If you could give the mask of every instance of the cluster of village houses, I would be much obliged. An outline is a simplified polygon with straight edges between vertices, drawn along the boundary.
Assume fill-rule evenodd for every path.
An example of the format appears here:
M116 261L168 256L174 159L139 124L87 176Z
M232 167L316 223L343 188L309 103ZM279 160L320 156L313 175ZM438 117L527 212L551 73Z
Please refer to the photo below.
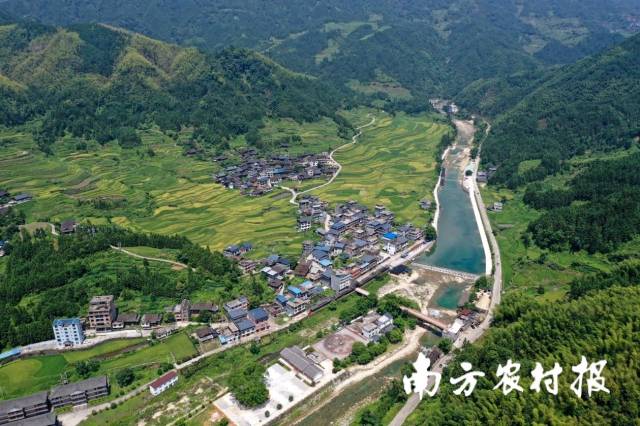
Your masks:
M332 176L338 166L327 153L309 154L293 157L286 155L275 155L266 159L259 158L255 149L246 149L240 152L241 160L239 165L229 166L214 176L215 181L230 189L238 189L244 194L251 196L260 196L272 191L274 186L285 180L299 181Z
M297 226L300 232L308 232L315 226L319 241L306 240L303 244L302 253L295 267L284 257L274 254L260 261L248 259L244 256L254 248L249 242L227 247L223 254L236 260L244 273L261 273L276 294L273 302L251 309L247 298L243 296L223 304L223 312L225 319L214 328L209 325L196 329L194 335L201 343L217 340L223 345L235 344L250 336L266 333L274 324L274 318L280 315L296 317L323 306L357 287L357 279L374 268L383 260L400 252L424 238L423 230L410 224L397 226L394 222L394 214L383 206L378 204L372 211L354 201L339 204L330 212L327 203L313 196L303 196L299 201ZM85 341L84 326L99 332L104 332L132 327L152 330L156 338L165 338L177 329L175 325L162 325L168 313L178 322L187 322L205 312L213 315L219 313L219 307L209 302L192 302L186 299L160 313L148 313L118 312L113 295L94 296L90 302L87 318L66 318L54 320L53 327L56 344L62 348L80 345ZM259 195L269 191L272 185L283 179L307 179L333 173L333 164L326 154L310 155L292 159L285 157L274 157L268 160L256 160L254 151L248 150L243 153L244 165L231 167L215 178L229 188L239 188L249 195ZM295 346L281 351L280 363L294 370L309 384L317 384L325 372L320 363L331 355L318 350L303 350ZM341 333L349 333L364 342L375 341L393 327L393 317L372 312L348 325ZM109 392L106 376L73 384L86 389L83 398L87 400L105 395ZM152 395L157 395L177 382L178 376L174 370L155 380L149 388ZM464 311L444 334L452 338L464 327L475 321L473 313ZM27 406L15 412L15 420L31 412L50 421L49 408L58 406L46 399L47 412L40 410L31 411ZM59 230L64 234L73 233L77 222L70 220L62 223ZM29 194L21 194L8 201L7 206L31 200ZM431 201L423 200L419 205L424 209L431 209ZM101 384L98 390L91 388L97 379ZM0 194L6 200L9 194L0 190ZM0 425L3 418L0 410Z
M276 254L269 256L261 261L246 259L244 255L253 247L246 243L227 247L224 251L225 255L236 259L240 268L246 273L260 272L277 295L275 302L268 309L274 316L283 312L292 317L310 309L318 308L355 288L358 278L375 268L380 262L423 239L423 230L410 224L395 226L393 213L379 204L372 213L364 206L353 201L338 204L330 215L327 211L327 204L312 196L304 196L299 201L298 222L305 221L301 230L308 231L312 224L324 224L327 218L328 230L321 226L315 229L320 241L303 241L301 256L294 268L290 260Z

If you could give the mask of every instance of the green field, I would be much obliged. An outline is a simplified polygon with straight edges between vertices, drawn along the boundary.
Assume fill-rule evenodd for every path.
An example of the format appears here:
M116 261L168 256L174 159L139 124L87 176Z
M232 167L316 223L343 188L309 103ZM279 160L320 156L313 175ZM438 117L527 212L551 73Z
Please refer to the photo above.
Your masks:
M66 359L61 355L53 355L34 358L23 359L15 361L0 367L0 399L8 399L44 390L59 383L60 375L68 366Z
M45 390L60 383L61 374L66 372L73 381L80 380L73 371L73 364L82 361L98 357L107 357L100 364L100 368L96 375L105 374L111 377L118 371L126 367L136 369L136 384L140 383L153 378L156 371L145 367L163 362L172 362L196 354L196 350L186 333L178 333L159 343L128 353L119 355L118 352L128 347L141 343L145 339L123 339L109 341L85 350L66 352L62 354L31 357L17 360L0 367L0 399L7 399L30 394L38 391ZM118 387L114 385L114 392Z
M299 253L300 243L311 236L295 232L295 209L288 201L288 193L276 190L267 196L251 198L215 184L211 177L217 166L213 163L183 156L182 151L171 138L154 129L142 132L143 146L136 149L124 150L114 143L103 146L91 143L88 151L77 150L77 140L68 137L55 145L55 156L46 156L35 148L32 139L27 133L5 130L0 132L5 154L0 161L0 186L14 193L29 192L35 196L35 200L18 207L26 212L29 221L57 222L70 218L97 223L110 222L142 231L185 235L195 242L218 250L230 244L249 241L257 248L251 255L256 258L274 252L294 256ZM429 116L414 117L399 115L394 118L378 112L378 121L374 127L367 129L359 144L338 153L335 158L344 165L341 176L330 186L316 193L331 202L343 201L353 198L371 206L382 201L402 219L421 224L427 221L416 203L423 197L430 198L435 180L433 155L437 142L447 126L436 122ZM335 136L335 123L326 120L301 126L291 121L268 122L263 132L273 138L289 134L301 134L304 146L316 143L316 150L325 150L344 142ZM364 109L344 114L356 124L363 124L369 121ZM306 181L301 189L309 188L311 183Z
M327 118L324 118L316 122L310 123L299 123L291 119L271 119L266 121L264 128L260 129L260 136L266 141L267 145L283 138L296 135L301 137L301 142L297 143L290 143L287 149L276 146L272 147L274 151L283 152L287 152L291 155L298 155L328 151L337 146L342 144L346 141L337 136L338 128L335 122Z
M6 154L0 162L0 186L14 193L27 192L34 194L35 200L20 207L26 212L29 221L59 221L70 218L98 223L112 222L139 230L166 233L180 233L201 244L218 250L230 244L245 241L252 241L258 250L254 255L262 255L277 249L289 254L297 253L304 236L295 233L295 211L289 203L286 194L275 191L266 197L250 198L213 183L211 176L216 166L212 163L186 157L172 139L155 130L148 130L142 134L144 147L134 150L123 150L115 144L92 146L88 152L75 150L75 140L66 139L56 145L56 155L48 157L36 150L28 134L6 131L0 133L5 145ZM109 201L108 207L95 207L92 203L99 199ZM150 147L156 155L150 156L146 152Z
M542 297L548 300L558 299L564 295L571 281L581 275L599 270L610 270L617 262L609 260L609 256L600 253L592 255L585 252L554 252L540 249L532 243L529 247L525 247L522 236L530 222L538 217L541 213L523 204L521 193L489 186L481 190L484 202L488 207L495 201L506 200L502 212L488 212L500 248L503 267L503 278L506 290L523 290L534 295L539 287L546 289ZM623 245L612 254L634 253L640 249L640 238Z
M373 126L366 128L358 143L335 153L334 158L344 166L342 172L331 185L312 192L324 200L335 203L353 199L369 207L381 203L394 212L399 221L422 225L426 224L428 217L420 208L418 203L422 198L433 199L432 193L437 180L436 165L434 159L437 145L442 135L449 130L449 126L430 115L410 116L401 113L393 117L386 114L376 113L376 122ZM351 120L357 123L366 123L370 120L366 115L360 114L359 120Z

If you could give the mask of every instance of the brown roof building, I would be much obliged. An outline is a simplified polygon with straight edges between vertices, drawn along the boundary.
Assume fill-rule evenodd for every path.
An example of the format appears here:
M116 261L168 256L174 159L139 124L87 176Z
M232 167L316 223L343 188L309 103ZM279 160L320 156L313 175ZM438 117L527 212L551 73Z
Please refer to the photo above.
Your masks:
M116 317L116 307L113 295L105 295L103 296L96 296L91 299L90 303L88 316L90 327L98 331L109 331L112 327L112 323Z

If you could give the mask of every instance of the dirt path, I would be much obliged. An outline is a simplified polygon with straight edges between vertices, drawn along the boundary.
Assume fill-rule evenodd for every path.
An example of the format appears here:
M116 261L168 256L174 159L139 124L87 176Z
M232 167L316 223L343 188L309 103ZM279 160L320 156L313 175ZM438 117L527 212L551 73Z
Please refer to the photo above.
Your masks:
M336 148L329 155L331 161L337 164L338 168L327 182L300 192L297 192L295 189L284 186L279 186L283 189L289 191L292 195L289 201L290 204L299 205L296 200L298 196L321 188L330 185L335 180L342 170L342 165L333 158L334 154L338 151L348 146L356 144L358 139L363 133L363 129L372 125L376 122L376 118L374 116L369 123L357 127L358 133L352 137L352 141ZM367 115L371 117L371 114Z
M189 268L189 266L183 263L160 258L149 257L140 255L116 246L111 245L110 247L114 250L136 258L152 261L167 263L172 265L181 269ZM195 271L195 268L190 268L194 271Z

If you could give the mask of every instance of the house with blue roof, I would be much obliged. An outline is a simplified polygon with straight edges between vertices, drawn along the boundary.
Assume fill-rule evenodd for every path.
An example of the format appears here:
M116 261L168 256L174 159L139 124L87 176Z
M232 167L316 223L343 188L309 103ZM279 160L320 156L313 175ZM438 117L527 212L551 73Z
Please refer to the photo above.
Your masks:
M227 256L238 256L241 254L240 247L237 245L230 245L224 249L223 254Z
M285 306L288 300L284 295L277 295L275 299L277 300L275 301L283 307Z
M324 268L326 268L331 266L332 265L332 261L330 259L326 258L327 259L323 259L318 263Z
M3 361L15 358L20 356L21 352L21 348L13 348L13 349L0 353L0 361Z
M234 321L234 323L238 329L239 337L242 338L254 333L256 328L254 323L245 318L244 318L237 321Z
M266 330L270 328L269 320L269 314L264 308L260 307L259 308L255 308L249 311L247 316L250 321L254 324L256 332L260 332Z
M265 263L268 266L272 266L276 263L277 263L279 259L279 255L275 254L271 254L273 255L270 255L266 258Z
M244 308L237 308L227 311L227 316L230 320L234 322L241 319L245 318L247 315L247 310Z
M295 298L302 298L306 297L306 292L295 286L288 286L287 290L288 290L289 295L290 294Z
M340 221L333 223L330 227L330 229L339 232L343 232L347 228L345 223L344 223Z
M398 236L396 233L390 232L384 234L382 239L383 249L385 251L391 255L393 255L397 252L405 248L408 244L408 239L403 236Z

